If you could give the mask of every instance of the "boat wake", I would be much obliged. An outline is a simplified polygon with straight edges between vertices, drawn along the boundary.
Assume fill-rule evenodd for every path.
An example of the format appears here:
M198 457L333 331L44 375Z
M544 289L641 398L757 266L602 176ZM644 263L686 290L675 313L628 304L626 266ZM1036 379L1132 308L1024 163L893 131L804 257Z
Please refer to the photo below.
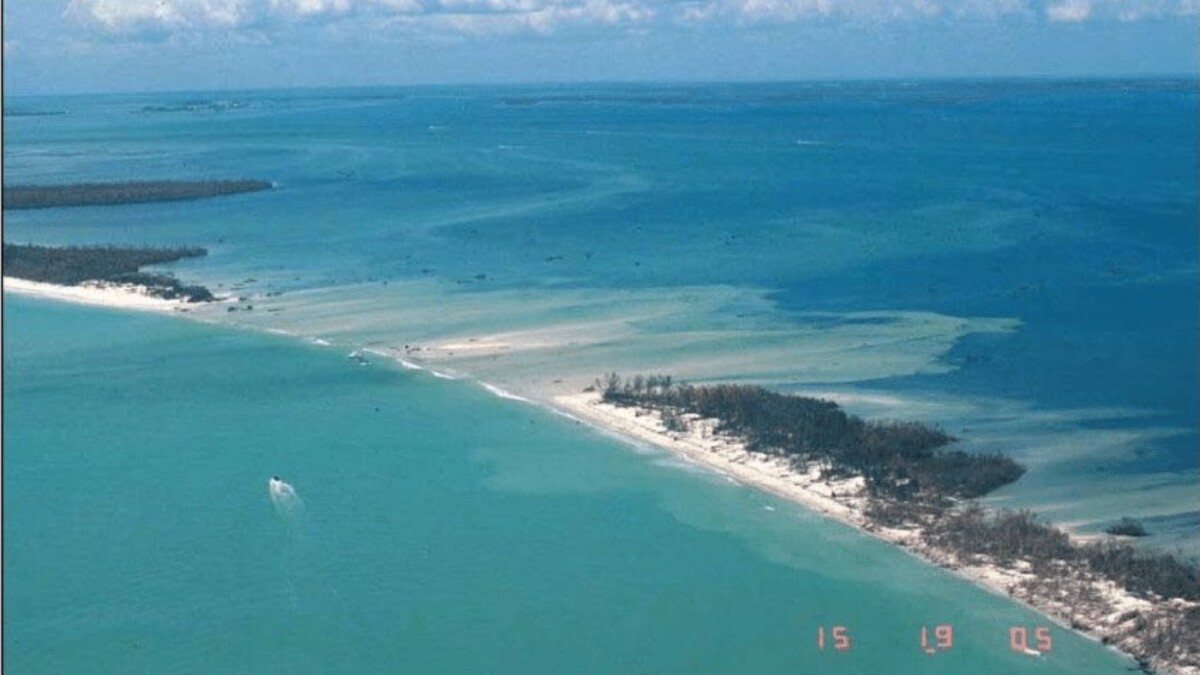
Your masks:
M289 520L294 520L303 514L303 503L293 487L275 475L268 482L268 494L277 514L282 518Z
M281 542L280 557L280 578L283 594L289 606L293 611L299 608L299 598L296 588L300 549L303 542L302 519L304 508L303 502L293 487L276 475L267 480L268 495L276 513L284 527L284 535Z

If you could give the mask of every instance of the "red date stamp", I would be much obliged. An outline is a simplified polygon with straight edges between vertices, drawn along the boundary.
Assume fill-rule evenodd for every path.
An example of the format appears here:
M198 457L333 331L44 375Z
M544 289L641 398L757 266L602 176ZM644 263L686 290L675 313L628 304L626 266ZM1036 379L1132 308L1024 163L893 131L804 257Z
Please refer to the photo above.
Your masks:
M1014 652L1037 656L1052 650L1053 642L1050 628L1046 626L1033 626L1011 625L1008 632L1009 649ZM926 654L932 656L950 651L955 647L955 627L949 623L920 626L918 634L920 649ZM838 624L817 626L816 631L816 647L823 652L828 649L840 653L849 652L854 645L849 626Z
M833 649L839 652L845 652L850 650L852 643L848 628L841 625L835 625L830 627L828 631L824 625L817 628L817 645L819 649L825 650L827 642L827 635Z
M1052 640L1049 628L1045 626L1036 626L1031 629L1024 626L1010 626L1009 631L1009 645L1011 651L1028 654L1050 652L1052 648ZM1031 633L1033 638L1032 647L1030 640Z
M931 632L928 626L922 626L920 633L920 646L925 653L930 655L949 650L953 647L954 633L952 625L948 624L940 624L933 627Z

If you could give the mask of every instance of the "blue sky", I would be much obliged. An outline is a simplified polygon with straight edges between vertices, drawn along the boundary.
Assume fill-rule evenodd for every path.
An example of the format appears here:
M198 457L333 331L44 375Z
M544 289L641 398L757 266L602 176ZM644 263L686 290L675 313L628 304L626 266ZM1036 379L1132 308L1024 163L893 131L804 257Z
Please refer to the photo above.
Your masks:
M7 93L56 93L350 85L625 80L744 80L1076 75L1196 74L1198 0L5 0L4 5L4 88Z

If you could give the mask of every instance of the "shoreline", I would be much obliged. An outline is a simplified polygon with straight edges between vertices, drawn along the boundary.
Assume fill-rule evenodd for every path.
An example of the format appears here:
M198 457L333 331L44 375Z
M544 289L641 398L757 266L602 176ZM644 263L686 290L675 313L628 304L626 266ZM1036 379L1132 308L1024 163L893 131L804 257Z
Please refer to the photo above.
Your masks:
M191 303L181 299L166 299L149 294L144 287L131 284L118 284L98 282L75 286L70 286L33 281L7 276L3 276L3 291L31 297L107 308L166 313L186 313L199 306L208 303Z
M1194 607L1200 609L1200 603L1178 599L1154 601L1134 595L1106 580L1087 575L1068 579L1037 578L1022 561L1007 567L980 555L966 561L953 551L938 549L923 541L920 527L888 527L872 521L866 512L867 502L863 478L823 479L816 467L802 473L790 467L784 458L748 451L740 440L713 432L718 419L693 419L687 432L666 430L656 409L604 403L598 393L560 394L547 393L528 398L475 378L448 375L384 349L363 349L407 369L419 370L439 379L466 379L497 397L530 404L581 422L620 441L646 443L666 451L679 458L745 486L767 492L882 541L996 595L1018 603L1042 615L1059 626L1102 644L1136 661L1146 672L1200 675L1200 655L1184 652L1185 663L1163 660L1148 661L1139 656L1138 624L1148 617L1174 616ZM189 309L218 303L192 303L155 297L132 285L98 284L67 286L3 277L5 291L51 300L94 306L181 315L190 313ZM1070 605L1081 593L1102 603L1081 609ZM1044 585L1031 591L1030 584ZM331 346L326 340L313 343ZM1067 603L1053 596L1068 597Z
M1023 560L1006 567L981 555L964 561L956 552L927 545L919 527L887 527L873 521L866 513L868 502L862 477L823 480L814 466L804 473L791 468L784 458L748 451L740 440L713 433L717 420L693 419L687 432L669 431L662 423L660 413L650 408L619 406L603 402L597 392L552 397L550 404L567 415L625 439L647 443L746 486L773 494L887 543L997 595L1019 603L1043 615L1061 627L1098 641L1158 672L1182 675L1200 675L1200 666L1163 660L1146 662L1139 653L1141 645L1137 624L1147 616L1180 614L1186 609L1200 607L1200 603L1177 599L1154 601L1132 594L1112 582L1086 574L1065 579L1039 579ZM1072 604L1081 594L1092 598L1094 603L1082 608ZM1076 592L1065 593L1067 603L1059 599L1066 588ZM1196 659L1196 654L1185 654L1183 659ZM1054 588L1037 588L1048 583Z

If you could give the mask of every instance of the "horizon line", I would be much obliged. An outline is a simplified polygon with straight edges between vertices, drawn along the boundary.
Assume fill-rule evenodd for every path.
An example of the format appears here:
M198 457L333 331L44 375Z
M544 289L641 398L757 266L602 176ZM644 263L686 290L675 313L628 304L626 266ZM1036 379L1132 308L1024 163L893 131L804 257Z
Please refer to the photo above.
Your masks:
M665 78L629 79L609 78L566 80L557 79L495 82L466 81L420 82L384 84L322 84L300 85L237 86L226 88L196 88L128 89L58 92L3 91L3 98L111 96L127 96L221 92L270 92L369 89L482 88L561 87L580 86L631 85L656 86L759 85L862 83L877 83L1032 82L1083 83L1092 82L1199 81L1200 72L1182 72L1043 74L974 75L858 76L817 76L801 78Z

